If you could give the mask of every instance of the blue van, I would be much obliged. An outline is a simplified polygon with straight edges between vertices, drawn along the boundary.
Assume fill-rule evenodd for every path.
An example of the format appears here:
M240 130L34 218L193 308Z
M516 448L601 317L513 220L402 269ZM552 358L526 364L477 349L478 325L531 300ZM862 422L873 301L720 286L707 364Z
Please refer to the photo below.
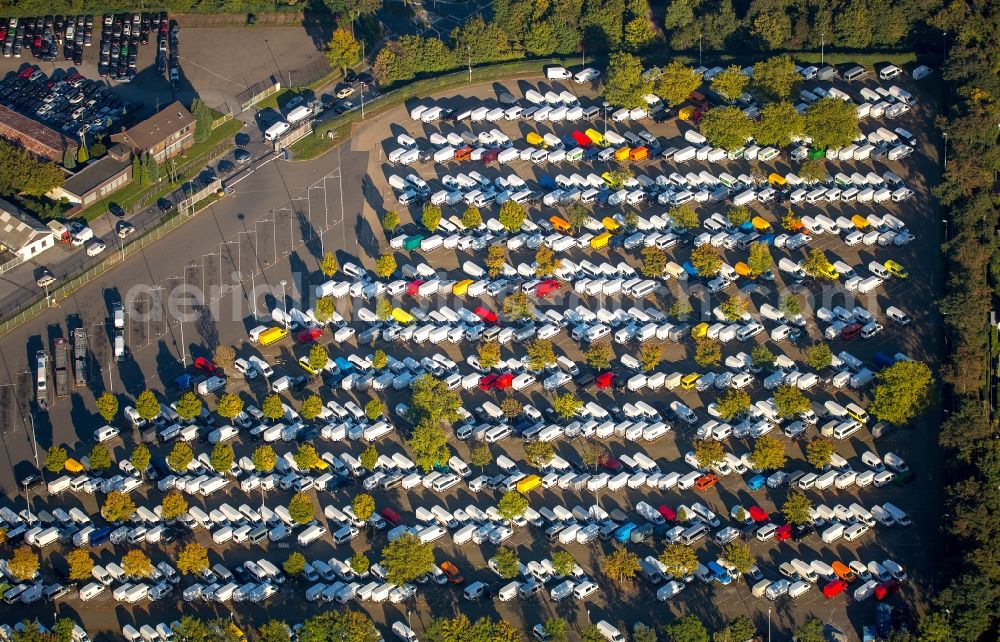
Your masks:
M540 186L544 189L553 189L558 188L553 178L547 175L541 175L538 180Z
M346 359L342 357L336 357L334 360L335 364L340 372L347 373L353 371L354 367L352 363Z
M638 527L634 522L627 522L617 529L614 534L614 539L618 542L622 543L627 542L630 540L632 532Z
M763 474L759 474L754 476L747 482L750 490L757 490L764 487L766 483L766 478Z
M881 352L876 352L874 355L874 359L875 363L879 369L886 368L896 363L896 360L889 356Z
M109 527L97 528L89 534L89 545L92 547L100 546L109 540L112 529Z
M706 565L714 580L724 585L728 585L732 582L732 578L724 568L715 561L709 561Z
M699 271L689 261L685 261L682 266L684 270L688 275L697 277L699 275Z

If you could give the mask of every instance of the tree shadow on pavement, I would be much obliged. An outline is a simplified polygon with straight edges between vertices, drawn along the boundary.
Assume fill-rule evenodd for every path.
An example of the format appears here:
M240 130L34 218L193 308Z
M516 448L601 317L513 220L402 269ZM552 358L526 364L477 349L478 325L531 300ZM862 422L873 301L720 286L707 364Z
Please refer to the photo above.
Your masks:
M363 215L359 213L355 221L354 230L358 244L361 249L368 257L373 258L379 255L379 243L369 222Z

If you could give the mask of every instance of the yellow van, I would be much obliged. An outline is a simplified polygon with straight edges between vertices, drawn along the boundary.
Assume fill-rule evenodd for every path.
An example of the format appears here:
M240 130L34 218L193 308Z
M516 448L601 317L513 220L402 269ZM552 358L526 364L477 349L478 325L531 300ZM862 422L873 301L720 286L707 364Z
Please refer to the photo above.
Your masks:
M596 146L603 147L607 145L604 137L601 133L594 129L586 129L585 134Z
M629 155L631 150L629 147L621 147L615 151L614 156L616 160L621 161L625 161L629 159Z
M591 239L590 244L592 248L596 250L601 249L605 247L609 244L611 236L610 232L604 232Z
M758 232L765 233L770 233L773 229L770 223L761 217L759 216L755 216L750 220L753 226Z
M701 376L700 373L691 373L684 376L681 381L681 388L687 390L695 388L696 383Z
M538 487L541 485L541 479L538 475L532 474L518 481L516 485L516 490L520 493L525 494Z
M273 327L267 329L259 335L258 341L261 346L267 346L277 342L289 336L289 330L283 327Z
M889 273L898 278L908 278L908 271L899 263L893 260L887 260L884 264L884 266Z
M564 219L558 216L552 216L549 220L555 231L563 233L570 233L572 228L571 224Z
M706 336L709 326L709 324L705 322L702 322L693 327L691 331L691 336L694 338L701 338Z
M678 111L678 118L681 120L686 121L690 120L693 116L696 110L693 106L689 106L683 108Z
M403 325L406 325L412 323L414 319L413 316L408 313L400 308L397 307L392 309L391 315L395 321Z
M831 280L835 280L839 278L839 272L830 264L828 263L824 266L820 266L819 271L820 275L826 278Z
M781 175L776 173L771 173L768 178L768 182L773 186L777 188L785 187L786 183L785 178Z
M851 219L851 221L859 231L864 231L870 227L868 220L864 217L858 214L854 214Z
M77 474L81 473L85 470L82 464L76 460L72 458L67 458L64 464L64 468L66 472L73 474Z
M529 132L526 136L526 142L531 145L536 146L545 147L544 138L538 134L534 132Z
M459 296L463 296L467 293L468 287L474 283L474 281L470 279L467 279L457 282L453 287L452 295Z
M620 229L620 225L614 218L610 217L604 217L602 220L602 224L607 232L614 232Z

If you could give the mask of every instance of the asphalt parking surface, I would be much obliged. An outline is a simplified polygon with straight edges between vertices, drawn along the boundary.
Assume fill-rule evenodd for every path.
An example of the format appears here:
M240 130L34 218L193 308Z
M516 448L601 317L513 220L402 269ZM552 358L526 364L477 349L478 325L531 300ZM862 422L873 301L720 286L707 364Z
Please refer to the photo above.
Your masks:
M93 414L93 397L108 387L131 398L147 387L164 392L181 369L180 355L210 354L205 345L235 344L239 355L259 352L245 340L257 302L259 319L285 295L288 305L310 308L321 249L337 249L342 262L356 256L369 268L387 245L377 220L386 209L398 209L384 180L388 173L417 171L425 180L450 170L437 166L386 168L384 158L397 134L459 129L447 124L415 127L400 108L357 130L348 144L311 163L271 162L237 185L234 193L109 274L106 282L90 284L61 306L0 340L0 352L10 385L0 387L0 421L11 470L23 471L32 456L24 396L31 396L32 377L28 369L35 351L78 323L91 329L91 351L100 374L87 388L55 403L47 415L34 413L39 446L65 442L76 455L86 454L93 429L100 423ZM651 589L641 581L621 589L596 570L596 560L610 544L567 546L601 589L585 603L555 603L543 596L530 601L469 605L455 588L424 584L412 606L360 604L380 625L409 616L418 633L429 615L495 613L529 628L555 612L582 627L589 619L663 624L672 614L694 611L711 627L740 612L751 615L763 631L770 606L775 638L787 640L794 625L814 615L858 638L861 626L874 622L873 602L855 603L843 596L827 602L815 588L801 598L772 604L751 596L745 580L725 586L694 583L663 608L649 609ZM804 543L751 543L766 577L777 580L777 563L792 558L898 560L912 577L902 591L905 601L923 606L933 586L940 474L935 444L936 410L911 431L893 431L874 444L879 452L899 453L917 474L911 485L808 493L816 502L870 505L890 501L910 513L915 525L907 529L878 527L857 543L823 544L817 536ZM911 271L908 281L891 280L864 306L873 312L895 304L915 318L904 330L885 323L886 331L871 341L832 345L869 361L875 351L900 352L936 364L940 348L937 312L925 304L940 292L939 263L936 257L941 231L937 207L928 194L939 173L929 99L893 126L907 127L922 141L919 151L902 163L873 162L876 171L892 170L916 193L913 199L884 208L905 221L918 240L902 248L873 249L879 258L895 258ZM126 337L133 358L121 365L111 364L107 330L110 301L136 300L136 314L184 282L203 290L214 321L185 322L167 321L129 321ZM176 598L133 607L115 603L107 593L83 607L72 593L58 603L59 612L76 611L91 633L120 630L121 624L168 621L177 616ZM532 506L599 504L629 511L640 499L673 505L695 501L693 492L631 490L594 496L556 488L531 494ZM611 454L646 452L666 471L687 471L683 459L695 429L675 421L672 433L650 445L610 440ZM436 497L427 491L376 493L377 506L391 505L407 518L418 505L455 507L493 502L500 497L487 491L474 496L462 485ZM734 474L697 498L722 516L733 503L756 503L773 515L784 500L785 490L751 493ZM492 545L455 547L446 537L436 543L437 558L454 560L467 578L498 582L484 563L497 550ZM234 615L240 623L258 623L277 610L294 622L316 609L288 587L263 606L239 605ZM614 393L615 405L640 397L660 409L678 397L705 419L704 406L712 400L692 391L654 392ZM371 549L374 562L385 533L372 533L335 548L325 541L311 545L306 558L349 557L352 550ZM538 530L528 526L505 543L518 548L522 562L551 556L549 545ZM284 560L288 549L229 546L211 559L232 566L245 559ZM837 237L819 236L812 243L854 265L865 266L874 251L866 246L846 247ZM258 350L282 373L298 373L297 359L307 348L286 344ZM434 347L395 344L385 348L398 358L444 351L459 363L473 346L444 344ZM685 372L696 371L688 345L666 343L664 369ZM48 498L43 491L32 506L79 504L92 513L99 507L91 496ZM837 447L859 469L859 453L874 445L868 432ZM442 250L422 258L436 268L455 270L468 257ZM470 86L464 98L441 101L449 106L498 95L495 85ZM346 505L359 487L319 494L317 505ZM801 439L788 445L788 470L807 469ZM233 378L227 388L260 400L263 384ZM403 425L378 444L381 453L402 452ZM491 448L518 461L524 457L519 442L508 440ZM235 505L260 501L235 489L230 497L211 497L208 508L226 500ZM529 178L553 168L516 164L503 168ZM226 604L184 604L184 611L229 613ZM562 333L556 349L580 361L579 347ZM579 460L577 443L561 440L556 451L570 461ZM643 124L658 137L677 137L676 125ZM638 265L636 258L612 249L599 259ZM810 399L846 398L844 390L814 389ZM463 394L464 406L472 410L488 397L479 391ZM713 559L719 548L703 541L697 547L701 561ZM346 444L319 441L319 452L345 452ZM641 558L662 548L648 541L634 546ZM800 359L800 348L785 343L771 349ZM287 494L272 492L265 501L271 507L287 502ZM0 484L10 497L14 491L13 475L4 472ZM237 447L237 457L249 454L255 445L248 436ZM97 553L101 561L116 560L121 555L106 546ZM751 447L730 438L726 450L741 453ZM467 460L470 445L453 440L456 453ZM534 207L530 213L535 220L551 215L550 208ZM524 123L501 128L522 139ZM161 496L153 489L140 505L155 505ZM385 400L389 409L406 396L391 392ZM172 550L150 550L155 561L170 557ZM544 394L530 393L536 407L548 406ZM723 350L724 357L750 346L729 344ZM807 312L809 336L819 336L815 321ZM115 447L115 460L126 457L130 446ZM702 217L729 206L699 207ZM759 383L751 391L755 400L767 397ZM268 290L268 296L246 296L252 287ZM784 157L774 167L780 172L792 171ZM370 353L352 343L342 353ZM645 205L642 214L657 213L667 208ZM610 393L599 392L596 398L612 406ZM335 392L334 399L356 398L356 393ZM465 206L451 206L444 215L460 214ZM823 208L843 215L847 204ZM60 551L44 551L59 566ZM525 254L511 257L513 263L532 260ZM147 283L130 297L128 291L136 283ZM396 255L399 265L418 259ZM197 531L198 539L212 541L206 531ZM491 178L498 172L476 168ZM495 217L496 206L483 213Z

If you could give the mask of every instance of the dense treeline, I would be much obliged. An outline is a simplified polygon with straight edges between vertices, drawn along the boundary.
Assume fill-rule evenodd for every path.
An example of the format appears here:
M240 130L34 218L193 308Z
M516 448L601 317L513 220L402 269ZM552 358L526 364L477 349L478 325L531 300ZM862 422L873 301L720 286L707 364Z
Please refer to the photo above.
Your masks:
M1000 167L1000 147L998 143L1000 46L996 5L986 0L950 4L947 15L961 18L956 45L950 50L944 74L950 85L951 111L938 125L947 136L948 164L944 179L936 192L950 220L950 234L944 248L947 263L946 292L941 305L949 341L944 377L952 392L951 414L941 428L940 443L947 453L945 526L952 534L944 551L954 554L944 569L957 568L937 598L938 606L949 614L955 640L994 639L1000 622L1000 476L1000 447L989 411L987 378L995 374L990 372L988 316L998 284L988 282L988 268L999 260L997 238L998 213L994 174Z
M0 195L9 196L20 194L31 196L39 196L63 184L63 173L57 165L51 162L37 159L21 147L0 139Z
M454 30L446 40L408 36L390 42L376 60L375 75L386 85L419 75L520 58L585 53L589 56L619 51L655 54L694 50L737 52L818 49L823 45L848 49L905 48L942 52L946 39L953 42L966 28L967 6L956 0L836 0L820 2L813 0L754 0L748 4L731 0L670 0L666 5L664 18L654 23L648 0L496 0L490 22L477 18Z

